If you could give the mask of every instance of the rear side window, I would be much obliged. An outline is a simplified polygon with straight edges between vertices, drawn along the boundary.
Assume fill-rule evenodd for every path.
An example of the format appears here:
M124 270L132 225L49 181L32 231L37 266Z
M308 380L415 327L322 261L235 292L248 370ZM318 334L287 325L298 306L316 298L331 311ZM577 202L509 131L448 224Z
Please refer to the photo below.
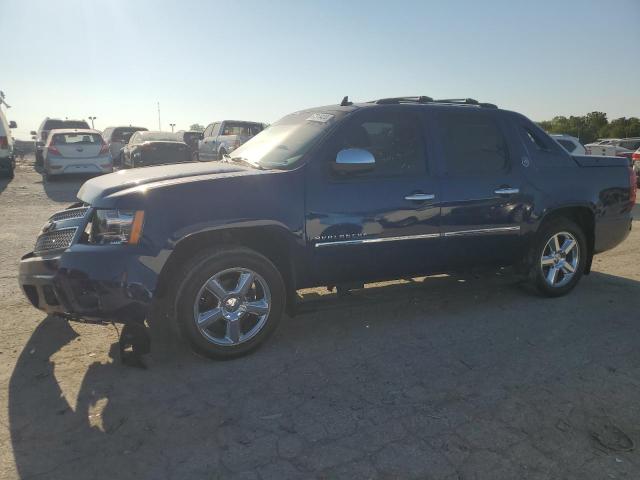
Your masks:
M557 139L558 143L564 147L569 153L572 153L577 147L574 143L568 140L561 139Z
M55 134L52 138L51 145L72 145L89 144L89 145L102 143L102 139L101 135L97 134L89 133L69 133L65 134Z
M640 147L640 140L635 140L631 141L620 141L619 146L626 149L635 151L636 150Z
M508 152L504 135L496 122L488 116L483 114L464 112L447 112L439 116L442 134L442 140L446 162L446 169L449 174L457 176L491 174L503 171L508 168Z
M261 124L248 123L234 122L225 122L223 131L221 135L230 135L251 136L255 136L263 129Z

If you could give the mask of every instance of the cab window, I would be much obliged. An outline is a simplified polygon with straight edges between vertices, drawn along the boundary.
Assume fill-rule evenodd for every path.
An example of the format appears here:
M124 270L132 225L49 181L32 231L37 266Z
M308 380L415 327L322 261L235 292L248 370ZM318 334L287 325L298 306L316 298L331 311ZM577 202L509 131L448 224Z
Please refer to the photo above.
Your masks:
M357 176L360 177L385 177L418 175L426 173L427 169L424 141L421 132L421 122L417 115L412 112L378 111L365 112L351 120L337 132L331 160L335 162L335 157L341 149L355 148L364 149L370 152L375 158L375 165L372 171Z

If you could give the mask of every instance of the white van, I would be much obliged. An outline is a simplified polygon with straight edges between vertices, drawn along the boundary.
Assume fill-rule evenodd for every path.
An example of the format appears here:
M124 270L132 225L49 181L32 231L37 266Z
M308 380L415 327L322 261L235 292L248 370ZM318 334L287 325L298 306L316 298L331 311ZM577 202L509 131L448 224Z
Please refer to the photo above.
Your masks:
M10 130L12 128L17 128L15 121L7 122L2 106L4 103L0 97L0 175L13 178L15 167L15 158L13 144L14 144Z

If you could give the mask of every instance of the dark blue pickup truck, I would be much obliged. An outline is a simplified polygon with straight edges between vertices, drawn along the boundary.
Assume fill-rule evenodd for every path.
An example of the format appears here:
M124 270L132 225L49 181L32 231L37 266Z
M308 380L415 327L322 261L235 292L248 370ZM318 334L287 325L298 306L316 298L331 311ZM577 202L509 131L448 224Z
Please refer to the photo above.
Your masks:
M426 97L401 97L359 104L349 102L296 112L273 124L218 163L191 163L134 169L90 179L78 193L79 203L54 215L44 226L33 251L21 258L19 282L34 307L72 319L143 322L157 300L171 306L170 314L193 349L211 357L228 358L250 352L272 333L284 311L294 312L296 289L322 285L347 286L369 281L451 271L480 264L514 265L527 274L543 295L556 296L569 292L590 269L593 255L617 246L630 232L636 193L635 176L625 158L573 157L535 124L522 115L473 100L436 100Z

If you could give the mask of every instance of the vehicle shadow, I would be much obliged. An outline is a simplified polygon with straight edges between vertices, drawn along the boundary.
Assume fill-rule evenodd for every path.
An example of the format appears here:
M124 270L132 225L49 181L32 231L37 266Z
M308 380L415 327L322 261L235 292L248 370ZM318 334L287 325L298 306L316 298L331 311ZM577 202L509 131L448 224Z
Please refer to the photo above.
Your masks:
M556 422L562 408L552 402L573 402L570 419L575 429L606 406L622 427L634 410L618 388L623 380L592 376L594 369L603 368L615 353L621 371L631 360L619 353L637 350L638 324L613 318L617 311L638 311L640 282L595 272L570 296L559 299L545 299L525 293L518 279L501 271L490 274L428 277L424 280L369 288L344 298L331 296L315 304L311 293L304 314L292 319L286 317L275 336L259 352L230 362L213 362L191 354L161 325L146 370L124 367L117 359L117 335L110 327L82 325L82 332L103 336L110 345L109 359L90 361L93 352L71 324L52 317L45 318L32 334L18 358L8 386L9 426L16 467L20 478L226 478L236 471L256 469L278 459L276 444L283 435L303 437L310 456L315 445L336 440L325 432L338 431L352 436L371 422L402 422L405 415L414 423L426 416L448 419L446 423L421 424L415 435L448 435L460 425L452 419L496 415L510 404L503 391L510 388L527 414L504 420L510 429L476 433L491 446L502 435L511 435L525 424ZM322 468L301 455L299 465L310 476ZM589 435L566 442L590 452ZM591 353L587 370L582 369L585 348ZM604 304L593 304L598 291ZM613 297L624 306L605 302ZM546 411L540 411L539 404L546 401ZM574 310L569 318L564 309Z
M4 177L0 177L0 194L4 191L13 180L14 179Z
M47 196L51 199L56 202L71 203L77 201L77 193L81 186L88 180L95 177L91 175L73 176L64 176L62 175L58 177L51 177L45 181L44 176L42 180L44 190Z

